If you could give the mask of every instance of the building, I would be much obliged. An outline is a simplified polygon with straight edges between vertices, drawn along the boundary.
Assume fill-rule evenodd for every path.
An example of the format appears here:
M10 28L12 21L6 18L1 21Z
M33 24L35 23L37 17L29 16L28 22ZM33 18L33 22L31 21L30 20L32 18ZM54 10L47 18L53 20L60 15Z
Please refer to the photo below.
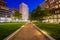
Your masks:
M11 13L10 9L5 6L7 5L5 1L4 3L4 0L0 0L0 22L9 21L7 20L11 18Z
M24 4L26 3L22 3L20 4L20 8L19 12L22 13L22 20L27 21L28 19L29 14L29 10L28 5Z
M49 18L45 20L47 20L51 23L60 23L60 0L45 0L43 4L42 5L41 4L42 8L46 8L50 9L50 10L52 14L52 16L48 17Z
M20 18L18 18L15 16L17 11L18 13L19 11L20 10L13 8L12 7L12 12L11 16L12 14L11 18L12 16L12 21L15 22L20 22Z
M15 12L19 10L16 10L18 9L12 8L12 14L11 14L13 18L15 13Z

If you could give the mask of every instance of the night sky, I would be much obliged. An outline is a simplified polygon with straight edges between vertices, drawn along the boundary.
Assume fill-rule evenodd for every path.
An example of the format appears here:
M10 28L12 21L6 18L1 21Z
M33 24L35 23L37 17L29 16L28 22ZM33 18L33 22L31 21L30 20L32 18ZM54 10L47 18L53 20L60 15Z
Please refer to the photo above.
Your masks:
M30 13L33 9L34 9L39 5L45 1L43 0L5 0L6 4L7 2L7 7L10 8L15 8L19 9L19 5L23 2L28 5Z

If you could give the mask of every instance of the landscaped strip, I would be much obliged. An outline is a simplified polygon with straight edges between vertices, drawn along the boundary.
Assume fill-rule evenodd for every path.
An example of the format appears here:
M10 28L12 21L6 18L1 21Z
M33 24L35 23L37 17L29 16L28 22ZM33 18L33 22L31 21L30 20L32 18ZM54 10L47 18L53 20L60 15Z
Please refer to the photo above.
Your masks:
M48 36L42 32L43 31L38 28L38 27L31 23L26 23L28 24L24 25L16 31L6 38L3 40L55 40L55 39L49 36Z
M35 22L36 26L37 26L48 34L57 40L60 40L60 24L48 24Z
M19 23L0 23L0 40L2 40L9 35L18 29L23 25L25 24L25 22L21 22Z

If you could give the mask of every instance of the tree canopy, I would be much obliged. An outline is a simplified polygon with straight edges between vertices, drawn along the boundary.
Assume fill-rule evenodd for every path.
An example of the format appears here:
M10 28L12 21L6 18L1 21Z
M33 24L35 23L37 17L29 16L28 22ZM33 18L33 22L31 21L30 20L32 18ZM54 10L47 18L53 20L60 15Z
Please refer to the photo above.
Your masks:
M41 10L43 9L39 6L31 12L29 18L31 20L41 20L46 19L43 17L46 17L50 15L51 15L50 12L50 10L48 9Z
M20 14L19 11L16 11L14 15L14 17L20 19L22 16L21 12Z

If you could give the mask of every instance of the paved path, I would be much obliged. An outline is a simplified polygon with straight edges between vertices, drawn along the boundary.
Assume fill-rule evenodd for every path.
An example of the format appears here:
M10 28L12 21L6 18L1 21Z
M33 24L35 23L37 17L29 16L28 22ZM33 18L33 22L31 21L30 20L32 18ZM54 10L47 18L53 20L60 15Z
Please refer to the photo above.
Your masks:
M27 24L15 35L11 38L8 40L49 40L41 33L30 23L29 23Z

